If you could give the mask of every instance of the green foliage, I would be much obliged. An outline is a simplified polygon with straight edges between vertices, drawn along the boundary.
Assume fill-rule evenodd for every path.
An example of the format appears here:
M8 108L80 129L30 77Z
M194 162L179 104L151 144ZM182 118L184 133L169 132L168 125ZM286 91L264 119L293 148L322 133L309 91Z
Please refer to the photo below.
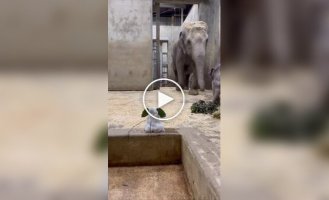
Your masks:
M166 114L164 110L160 108L157 108L157 111L160 117L161 118L167 117L166 116ZM148 112L144 109L141 115L141 117L146 117L148 114Z
M158 113L160 117L161 118L167 117L166 116L166 114L163 109L159 108L157 108Z
M96 153L102 153L106 151L107 151L108 147L108 131L107 126L103 126L98 132L94 142L93 148Z
M146 117L148 114L146 110L144 109L141 115L141 117Z
M215 111L213 114L213 118L220 119L221 117L220 111Z
M199 100L199 101L192 104L191 108L191 112L194 113L198 113L211 114L215 112L216 111L218 111L218 105L210 101L208 102L202 101L204 100Z

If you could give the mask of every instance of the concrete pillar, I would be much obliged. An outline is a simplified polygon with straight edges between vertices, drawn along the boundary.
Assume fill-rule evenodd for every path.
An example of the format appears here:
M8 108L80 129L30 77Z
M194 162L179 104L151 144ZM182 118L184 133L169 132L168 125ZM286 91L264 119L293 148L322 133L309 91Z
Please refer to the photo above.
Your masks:
M108 90L144 90L147 85L152 81L152 0L112 0L108 2L108 85Z

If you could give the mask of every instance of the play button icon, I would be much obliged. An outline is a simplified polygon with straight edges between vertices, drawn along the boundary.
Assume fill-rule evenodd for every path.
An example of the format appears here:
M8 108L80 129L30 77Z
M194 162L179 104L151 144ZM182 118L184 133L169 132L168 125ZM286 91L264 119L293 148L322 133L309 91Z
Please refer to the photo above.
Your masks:
M158 91L158 108L160 108L165 105L169 103L174 100L173 98L169 96L162 93L163 92Z
M165 78L161 78L153 81L145 88L143 95L143 106L146 111L151 116L156 119L161 120L163 121L172 119L178 116L181 112L182 111L185 104L185 97L184 92L178 83L170 79ZM162 108L166 113L166 118L160 118L151 114L148 110L148 108ZM155 82L159 82L160 83L156 85L166 85L168 86L167 82L169 82L173 83L176 87L161 87L160 88L156 90L152 89ZM177 86L180 90L180 92L175 90Z

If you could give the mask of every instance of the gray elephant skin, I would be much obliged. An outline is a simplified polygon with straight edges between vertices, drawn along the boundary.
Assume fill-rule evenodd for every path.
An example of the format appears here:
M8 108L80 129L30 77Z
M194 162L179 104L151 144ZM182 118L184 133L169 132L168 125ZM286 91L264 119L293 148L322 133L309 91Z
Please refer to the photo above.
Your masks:
M217 64L215 67L211 68L210 72L209 73L212 80L212 84L213 98L212 102L219 105L220 103L220 64Z
M182 30L180 33L179 40L174 44L173 48L172 59L172 66L175 76L175 82L176 80L183 89L189 88L189 95L198 95L198 89L204 92L205 86L204 74L205 72L206 46L207 44L208 36L207 32L208 28L206 23L202 21L196 21L194 22L187 22L182 25Z

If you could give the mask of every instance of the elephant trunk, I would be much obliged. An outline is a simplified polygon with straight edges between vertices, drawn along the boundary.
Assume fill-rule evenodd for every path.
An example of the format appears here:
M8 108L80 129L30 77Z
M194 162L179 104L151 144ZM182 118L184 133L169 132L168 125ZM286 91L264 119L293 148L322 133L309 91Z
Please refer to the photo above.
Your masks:
M202 63L196 65L197 77L199 87L201 91L204 91L205 89L204 72L204 68L205 64L204 63L200 64Z
M205 90L204 69L205 71L205 51L203 50L204 51L199 51L197 55L193 56L194 58L195 65L196 69L196 74L197 80L199 87L200 90L203 91Z

